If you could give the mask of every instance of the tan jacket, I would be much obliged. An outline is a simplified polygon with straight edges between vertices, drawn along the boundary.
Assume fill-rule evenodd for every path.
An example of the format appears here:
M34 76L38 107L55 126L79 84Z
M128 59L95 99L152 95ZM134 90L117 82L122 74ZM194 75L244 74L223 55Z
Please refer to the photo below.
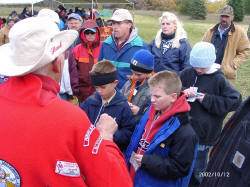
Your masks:
M10 29L5 25L0 31L0 46L9 42L9 36L8 38L9 31Z
M234 25L232 22L232 27L228 34L228 41L225 50L224 56L221 64L222 66L222 70L224 73L227 79L229 79L233 83L237 76L237 68L241 66L245 61L247 61L250 55L250 47L248 38L246 33L240 26ZM207 31L203 37L203 41L211 42L214 30L217 29L219 24L218 24L211 28Z

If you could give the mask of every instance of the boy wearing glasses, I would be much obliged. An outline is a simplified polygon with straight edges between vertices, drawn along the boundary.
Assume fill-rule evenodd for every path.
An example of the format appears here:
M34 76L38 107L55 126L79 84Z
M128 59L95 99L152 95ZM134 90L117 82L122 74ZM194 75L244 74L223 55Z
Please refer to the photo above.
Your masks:
M100 32L98 26L94 20L89 20L85 21L82 28L79 33L81 42L81 44L77 45L73 50L73 55L70 55L70 66L71 84L74 95L76 95L80 103L84 101L87 97L93 94L95 90L93 86L91 85L89 77L89 72L92 68L92 67L98 60L100 50L101 46L100 37Z
M190 107L183 92L181 92L182 84L177 74L166 70L158 73L151 77L148 82L149 84L152 104L147 111L142 117L140 123L137 125L126 152L126 158L129 170L135 187L152 186L150 187L167 186L188 186L189 180L193 169L196 150L197 138L195 133L189 121L188 111L190 111Z

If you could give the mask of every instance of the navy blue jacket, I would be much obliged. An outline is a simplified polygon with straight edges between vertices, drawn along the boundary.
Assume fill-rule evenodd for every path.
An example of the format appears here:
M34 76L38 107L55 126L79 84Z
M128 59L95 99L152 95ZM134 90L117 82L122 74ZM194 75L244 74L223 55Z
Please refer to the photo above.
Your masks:
M96 91L93 95L88 97L80 106L86 113L88 116L92 124L96 125L97 121L98 121L101 114L106 113L109 115L114 118L118 125L118 129L114 135L114 141L122 151L125 151L128 145L134 129L135 128L134 117L134 116L129 106L126 98L118 91L117 91L115 96L114 97L107 106L103 106L102 104L102 100L100 96Z
M191 49L190 45L187 40L188 39L182 38L184 39L180 39L180 47L178 48L173 48L169 49L163 54L162 55L161 49L156 47L155 42L155 40L154 40L150 43L149 48L150 52L154 55L154 72L157 72L165 70L174 71L178 73L187 67L190 66L189 62L189 58Z
M128 40L125 44L121 49L122 50L118 51L117 47L112 35L105 40L104 40L102 44L101 49L99 56L99 61L105 59L111 61L116 68L117 68L118 74L118 78L119 82L117 86L118 89L121 89L126 82L128 80L127 75L132 75L132 73L130 69L130 63L133 56L135 52L141 49L148 49L148 45L138 36L137 35L137 30L133 29Z

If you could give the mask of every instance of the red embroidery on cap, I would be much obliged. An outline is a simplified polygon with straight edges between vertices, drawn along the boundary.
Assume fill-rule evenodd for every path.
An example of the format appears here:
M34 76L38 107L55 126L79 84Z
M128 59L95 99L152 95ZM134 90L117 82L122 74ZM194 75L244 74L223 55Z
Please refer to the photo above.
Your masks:
M52 55L53 54L62 47L62 42L60 40L60 44L57 46L52 47L51 50Z

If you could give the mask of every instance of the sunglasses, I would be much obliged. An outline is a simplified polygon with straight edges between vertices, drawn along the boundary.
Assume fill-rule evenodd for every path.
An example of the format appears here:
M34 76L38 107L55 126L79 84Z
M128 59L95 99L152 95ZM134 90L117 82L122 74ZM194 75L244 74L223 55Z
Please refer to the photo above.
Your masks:
M86 35L92 34L91 35L95 34L96 33L91 31L87 31L83 33Z

